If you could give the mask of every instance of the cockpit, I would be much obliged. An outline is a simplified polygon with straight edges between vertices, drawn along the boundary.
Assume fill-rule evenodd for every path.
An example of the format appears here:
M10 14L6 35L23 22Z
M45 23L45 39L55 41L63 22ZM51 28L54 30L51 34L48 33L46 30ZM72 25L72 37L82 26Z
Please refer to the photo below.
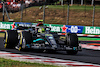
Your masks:
M45 26L41 27L40 26L36 27L37 34L38 33L49 33L51 29L50 27Z

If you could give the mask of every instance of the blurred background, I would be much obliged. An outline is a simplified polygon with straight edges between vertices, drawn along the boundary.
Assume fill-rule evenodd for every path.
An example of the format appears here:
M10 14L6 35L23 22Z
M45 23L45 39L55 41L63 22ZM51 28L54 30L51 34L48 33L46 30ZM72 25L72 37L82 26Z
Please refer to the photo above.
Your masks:
M100 0L0 0L0 21L8 22L10 18L11 19L14 19L11 21L18 22L34 22L34 23L38 21L36 20L43 20L44 23L55 24L59 24L72 25L93 26L100 26ZM4 10L3 8L4 6Z

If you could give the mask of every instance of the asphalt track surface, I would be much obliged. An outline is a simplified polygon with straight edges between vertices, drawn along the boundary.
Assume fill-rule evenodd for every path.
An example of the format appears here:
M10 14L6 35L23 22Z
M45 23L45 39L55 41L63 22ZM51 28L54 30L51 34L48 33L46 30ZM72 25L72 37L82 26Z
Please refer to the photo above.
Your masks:
M59 51L51 53L47 52L37 52L33 50L28 51L24 51L22 52L21 50L21 52L15 49L5 49L3 46L3 39L4 38L0 37L0 51L5 51L19 54L24 54L35 55L44 57L57 58L58 59L69 60L82 62L95 64L99 64L100 66L100 51L89 50L83 49L80 53L79 51L77 55L66 55L68 54L64 51Z

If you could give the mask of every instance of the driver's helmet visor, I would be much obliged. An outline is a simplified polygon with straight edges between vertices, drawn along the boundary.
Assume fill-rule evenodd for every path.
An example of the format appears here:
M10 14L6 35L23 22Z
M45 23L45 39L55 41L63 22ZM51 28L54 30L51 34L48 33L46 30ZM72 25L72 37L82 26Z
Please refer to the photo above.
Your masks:
M45 29L43 28L39 28L38 31L39 32L43 33L44 31L45 33Z

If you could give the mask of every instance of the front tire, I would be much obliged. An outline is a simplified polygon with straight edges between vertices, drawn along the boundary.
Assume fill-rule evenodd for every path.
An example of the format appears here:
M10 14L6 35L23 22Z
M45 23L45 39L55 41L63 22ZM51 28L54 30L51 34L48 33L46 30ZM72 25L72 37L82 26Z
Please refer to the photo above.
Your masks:
M73 47L78 47L79 45L78 38L76 34L67 34L67 42L68 46Z
M72 33L68 34L67 33L67 38L66 42L69 47L72 48L74 47L77 48L77 49L69 50L68 49L67 54L72 55L74 55L78 53L78 47L79 45L77 34L72 34L74 33L70 34Z

